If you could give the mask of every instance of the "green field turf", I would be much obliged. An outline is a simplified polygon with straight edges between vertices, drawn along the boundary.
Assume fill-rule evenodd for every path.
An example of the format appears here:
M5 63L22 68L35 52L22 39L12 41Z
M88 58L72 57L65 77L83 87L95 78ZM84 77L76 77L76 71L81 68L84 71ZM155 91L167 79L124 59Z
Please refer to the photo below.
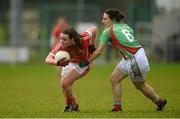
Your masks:
M141 117L143 118L148 117L152 118L156 117L160 118L164 117L175 118L180 117L180 64L151 64L151 70L147 76L147 82L154 87L160 96L167 98L168 102L167 106L163 112L157 112L153 103L142 95L139 91L135 90L135 88L129 79L125 79L122 83L123 83L123 112L110 112L112 105L112 95L110 83L108 77L113 69L115 65L99 66L94 65L88 75L82 79L77 81L74 86L75 93L80 106L81 112L66 113L62 112L64 107L64 99L59 86L59 82L57 78L56 79L55 67L53 66L42 64L32 64L10 65L1 64L0 67L0 118L7 117L13 117L18 118L22 117L29 118L58 118L62 117L66 118L69 117L73 118L73 117L77 118L81 117L86 118L103 118L101 117L108 118Z

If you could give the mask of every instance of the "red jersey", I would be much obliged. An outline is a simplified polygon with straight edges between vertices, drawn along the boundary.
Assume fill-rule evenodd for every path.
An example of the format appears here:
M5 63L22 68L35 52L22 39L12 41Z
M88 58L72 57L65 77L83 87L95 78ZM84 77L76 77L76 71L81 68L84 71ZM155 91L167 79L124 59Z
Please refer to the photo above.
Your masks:
M71 62L76 63L82 62L83 60L87 60L89 58L90 54L88 50L88 48L90 44L92 41L92 35L91 33L87 31L88 32L84 32L80 35L84 38L80 41L83 42L83 46L81 50L83 51L79 53L74 56L73 57L72 51L73 53L72 49L73 51L73 46L68 47L64 48L63 48L61 43L60 42L57 44L56 45L51 51L51 53L55 55L59 50L60 52L60 50L69 52L69 53L71 57Z

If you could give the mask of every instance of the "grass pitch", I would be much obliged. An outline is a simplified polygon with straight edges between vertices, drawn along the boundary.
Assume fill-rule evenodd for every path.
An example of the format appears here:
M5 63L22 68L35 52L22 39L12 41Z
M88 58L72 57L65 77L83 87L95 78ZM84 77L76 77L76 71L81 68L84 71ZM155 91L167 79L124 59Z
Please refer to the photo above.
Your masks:
M56 76L55 67L43 64L31 64L11 65L7 65L1 64L0 69L0 118L8 117L23 118L69 118L67 117L76 118L117 118L134 117L138 118L140 117L144 118L148 117L152 118L156 117L160 118L164 117L175 118L180 117L180 64L151 64L151 69L147 76L147 81L156 91L160 96L164 97L168 100L168 104L163 112L157 112L153 103L142 95L139 91L137 91L131 82L129 78L125 79L122 83L123 87L123 112L110 112L113 104L111 86L108 78L112 71L115 66L113 65L100 66L94 65L91 70L87 76L77 81L74 85L74 89L81 111L77 113L76 112L70 113L66 113L62 112L64 107L64 99L61 90L59 86L59 82Z

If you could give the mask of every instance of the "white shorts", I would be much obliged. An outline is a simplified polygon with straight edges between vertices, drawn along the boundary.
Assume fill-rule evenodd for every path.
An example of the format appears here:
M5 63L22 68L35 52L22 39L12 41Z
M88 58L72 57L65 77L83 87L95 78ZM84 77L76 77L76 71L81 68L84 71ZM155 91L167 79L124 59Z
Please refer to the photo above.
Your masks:
M146 72L150 70L150 69L147 57L146 56L145 52L143 48L140 48L132 58L129 58L125 60L124 58L121 60L117 66L123 73L129 75L132 81L144 81L146 78Z
M81 76L83 74L88 70L89 66L87 66L80 68L78 63L72 63L70 62L69 64L62 68L61 75L61 77L63 77L71 70L73 69L76 70ZM60 78L62 79L64 78Z

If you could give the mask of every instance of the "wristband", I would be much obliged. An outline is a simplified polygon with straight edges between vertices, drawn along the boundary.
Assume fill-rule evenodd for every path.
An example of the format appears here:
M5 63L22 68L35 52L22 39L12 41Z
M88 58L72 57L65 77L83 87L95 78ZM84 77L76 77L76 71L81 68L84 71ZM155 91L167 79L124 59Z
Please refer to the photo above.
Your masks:
M81 68L89 65L89 62L86 60L85 60L81 62L80 61L79 66Z

